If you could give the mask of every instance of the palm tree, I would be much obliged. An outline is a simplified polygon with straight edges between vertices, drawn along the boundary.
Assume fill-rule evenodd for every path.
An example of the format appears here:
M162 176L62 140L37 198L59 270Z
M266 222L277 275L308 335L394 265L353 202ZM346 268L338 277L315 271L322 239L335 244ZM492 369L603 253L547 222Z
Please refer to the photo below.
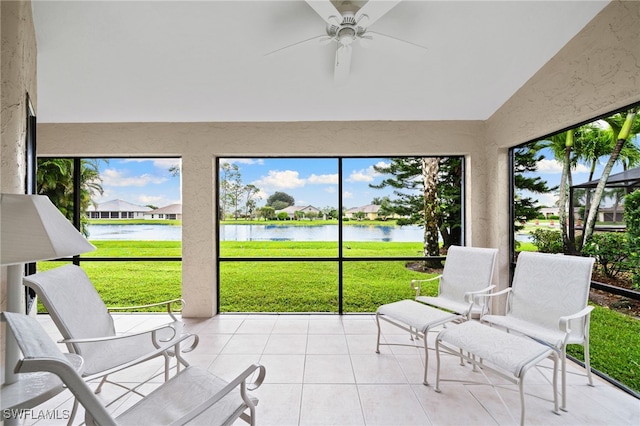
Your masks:
M603 170L602 174L594 193L593 202L592 204L594 208L590 209L589 214L585 223L583 241L586 243L593 233L597 212L597 209L603 196L607 181L613 167L618 158L623 147L632 134L637 134L639 130L640 125L637 123L636 117L640 107L631 108L626 114L623 113L623 114L617 114L604 120L610 124L614 133L616 144ZM624 114L624 120L620 127L619 126L622 116ZM636 133L632 133L634 130Z
M38 162L37 179L38 194L48 196L52 202L66 218L73 222L74 210L74 185L73 179L74 159L41 159ZM91 200L94 195L103 193L99 171L99 162L105 160L93 159L83 159L79 162L81 166L80 175L80 230L84 235L88 236L87 224L88 220L86 212L92 202Z
M563 249L566 254L574 251L574 245L569 236L567 224L568 214L567 216L568 202L568 189L572 184L572 178L571 169L577 162L577 154L572 156L575 147L576 148L575 129L570 130L551 136L541 144L550 148L554 154L555 158L562 164L562 173L559 185L559 198L558 202L559 212L559 224L562 233ZM575 149L578 153L579 149Z

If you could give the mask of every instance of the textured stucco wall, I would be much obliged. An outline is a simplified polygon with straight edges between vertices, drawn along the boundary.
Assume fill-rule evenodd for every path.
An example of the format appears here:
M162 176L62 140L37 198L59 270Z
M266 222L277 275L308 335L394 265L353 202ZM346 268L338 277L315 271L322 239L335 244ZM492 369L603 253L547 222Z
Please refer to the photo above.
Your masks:
M0 1L1 39L0 79L1 83L0 102L1 107L0 120L0 188L2 193L24 193L25 177L25 143L27 107L26 102L28 92L35 109L36 99L36 44L31 11L31 4L27 1L16 2L10 1ZM0 310L6 310L6 268L2 267L1 272L0 301ZM5 331L3 322L0 341L2 372L4 382Z
M187 301L186 316L210 316L215 308L214 231L214 161L217 156L372 155L433 155L462 154L467 157L466 196L467 244L500 248L497 282L501 289L508 285L509 198L508 148L595 117L640 100L640 36L640 2L613 1L486 122L352 122L308 123L168 123L48 124L39 126L38 149L40 155L134 155L138 156L177 155L183 157L183 291Z

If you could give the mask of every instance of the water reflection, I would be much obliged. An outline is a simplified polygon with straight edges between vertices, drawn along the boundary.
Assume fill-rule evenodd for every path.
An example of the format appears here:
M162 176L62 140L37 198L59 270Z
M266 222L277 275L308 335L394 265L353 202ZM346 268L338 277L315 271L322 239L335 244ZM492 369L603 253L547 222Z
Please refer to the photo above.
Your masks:
M230 224L220 225L219 237L221 241L338 241L338 225L300 226L245 224L240 225ZM177 241L181 240L181 227L165 225L104 225L89 225L89 239L96 240L148 240ZM349 225L343 227L343 241L418 242L423 242L423 232L422 227L413 225L400 227L384 225Z

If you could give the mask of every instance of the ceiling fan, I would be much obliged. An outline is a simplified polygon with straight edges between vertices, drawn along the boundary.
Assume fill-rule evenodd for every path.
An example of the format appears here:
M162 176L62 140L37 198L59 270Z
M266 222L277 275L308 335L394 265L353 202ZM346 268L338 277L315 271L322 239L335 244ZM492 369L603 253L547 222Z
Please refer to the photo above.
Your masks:
M269 55L300 44L316 40L320 43L327 44L333 42L337 44L334 68L334 81L339 82L347 81L350 71L353 44L357 42L366 48L375 38L384 37L410 44L426 50L424 46L367 29L400 2L400 0L305 0L326 23L326 34L314 37L288 45L267 54Z

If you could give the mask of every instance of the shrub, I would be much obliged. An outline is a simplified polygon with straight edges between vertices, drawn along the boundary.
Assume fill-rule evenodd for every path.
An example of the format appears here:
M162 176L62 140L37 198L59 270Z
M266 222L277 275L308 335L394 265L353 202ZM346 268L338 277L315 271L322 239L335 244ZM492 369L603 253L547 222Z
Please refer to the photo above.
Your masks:
M593 234L583 247L582 254L595 258L599 270L607 277L614 278L621 272L629 270L629 242L626 234L617 232L604 232L602 233Z
M640 204L640 190L636 190L631 193L626 195L624 199L624 217L626 224L628 236L629 252L629 260L632 266L633 264L632 277L632 282L636 288L640 288Z
M539 252L548 253L562 253L563 251L562 236L560 231L547 230L543 229L536 229L530 233L532 237L534 243L537 247Z

